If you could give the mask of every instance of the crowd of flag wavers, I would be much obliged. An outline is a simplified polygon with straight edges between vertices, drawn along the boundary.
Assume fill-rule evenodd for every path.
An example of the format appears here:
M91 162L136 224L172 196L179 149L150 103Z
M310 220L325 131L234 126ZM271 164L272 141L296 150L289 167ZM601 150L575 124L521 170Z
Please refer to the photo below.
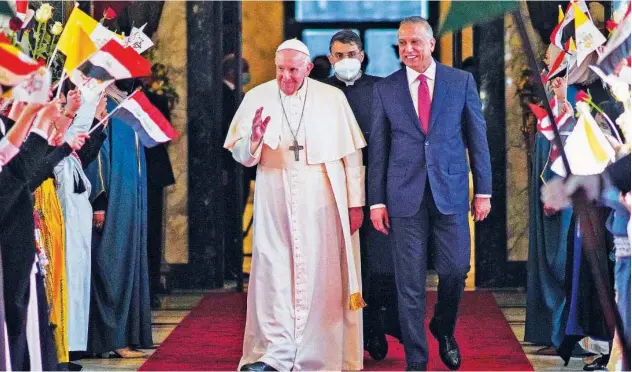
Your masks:
M146 249L146 169L143 149L178 138L178 134L141 90L129 89L126 81L151 74L151 63L140 55L153 45L139 28L127 36L116 34L76 7L65 24L48 24L53 9L46 3L35 11L22 1L17 15L21 22L0 33L0 272L0 367L9 370L48 370L81 368L71 363L74 353L115 354L124 357L143 357L137 349L152 346ZM552 33L542 76L550 101L532 105L538 129L531 173L538 179L531 192L542 201L534 200L530 208L531 223L525 341L543 345L568 360L576 351L578 341L586 349L603 355L586 368L621 370L629 366L630 330L630 139L632 135L630 38L632 26L629 3L614 12L606 35L595 26L585 1L577 0L560 9L559 24ZM591 233L586 230L588 217L572 202L577 190L583 190L594 213L590 219ZM37 32L50 32L49 37L26 40ZM63 66L58 66L58 55L63 55ZM32 26L32 34L20 31ZM611 299L617 309L607 308Z
M546 55L546 67L540 76L547 89L548 103L529 105L538 121L531 171L534 181L531 186L532 204L530 208L530 245L528 262L527 304L525 340L543 347L538 353L559 355L566 361L587 351L597 354L597 358L587 362L584 370L628 370L630 353L630 232L630 137L632 133L632 118L630 108L630 34L631 30L630 3L624 3L606 23L607 30L601 30L595 25L585 1L573 1L565 8L560 7L558 23L551 35ZM579 190L584 190L590 204L587 210L572 197ZM549 115L546 105L550 107L553 115Z
M153 105L143 91L133 87L134 78L151 75L151 62L140 55L153 45L141 29L134 29L128 37L114 33L76 7L63 27L58 21L51 25L52 7L45 3L38 10L30 9L27 1L18 1L17 19L9 29L0 30L0 230L1 263L0 300L0 370L80 370L81 366L71 362L87 354L137 358L146 355L137 349L152 347L151 319L147 257L147 188L145 150L177 138L178 134L158 108Z

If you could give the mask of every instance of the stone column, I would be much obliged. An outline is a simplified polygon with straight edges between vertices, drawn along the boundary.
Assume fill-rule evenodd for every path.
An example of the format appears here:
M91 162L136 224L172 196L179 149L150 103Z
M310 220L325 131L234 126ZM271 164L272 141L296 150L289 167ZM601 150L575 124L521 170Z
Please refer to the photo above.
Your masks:
M223 286L224 254L222 240L222 233L224 226L220 162L223 140L221 133L222 109L222 79L221 64L223 56L222 37L222 2L186 1L187 54L187 78L188 86L187 109L188 122L189 210L189 263L186 269L186 275L181 275L186 279L179 282L180 288L214 288Z
M483 112L487 125L487 136L490 149L493 184L492 209L487 220L476 223L476 286L487 286L495 280L502 272L500 265L505 259L506 253L506 198L505 191L506 183L505 116L504 57L504 20L503 18L475 26L475 55L479 60L480 95L483 106Z
M187 23L185 2L175 1L165 1L158 28L152 38L155 44L154 49L154 59L167 67L169 81L176 89L180 99L171 113L171 123L181 136L167 146L176 182L175 184L165 189L164 241L164 263L169 264L186 264L189 259L188 249L189 245L188 236L188 139L187 116L188 93L187 88Z

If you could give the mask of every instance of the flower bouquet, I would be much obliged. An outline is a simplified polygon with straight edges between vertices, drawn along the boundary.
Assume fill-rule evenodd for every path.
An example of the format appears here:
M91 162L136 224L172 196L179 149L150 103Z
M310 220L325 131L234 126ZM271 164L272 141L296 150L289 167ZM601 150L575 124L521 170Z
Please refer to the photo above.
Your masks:
M64 28L61 22L52 20L54 7L47 3L43 3L35 12L32 18L27 18L23 21L21 18L17 17L12 18L9 23L9 30L3 30L7 35L15 46L19 48L26 54L38 62L43 66L49 66L54 76L58 77L61 73L61 62L64 57L60 54L56 54L55 61L50 61L54 54L55 47Z

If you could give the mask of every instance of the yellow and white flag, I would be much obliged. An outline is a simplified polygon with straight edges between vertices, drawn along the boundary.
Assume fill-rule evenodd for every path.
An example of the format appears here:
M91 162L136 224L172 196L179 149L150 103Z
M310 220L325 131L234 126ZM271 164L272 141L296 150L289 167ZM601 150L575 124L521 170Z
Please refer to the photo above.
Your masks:
M578 102L576 106L579 116L577 120L577 124L565 143L564 149L566 153L572 173L575 175L592 175L602 173L608 164L615 160L615 151L610 143L599 127L595 120L591 115L589 106L584 102ZM563 177L567 176L563 165L561 156L551 166L552 171Z
M113 39L123 44L123 36L115 33L109 30L76 6L72 12L59 39L57 46L58 50L66 56L66 61L64 67L64 71L68 74L109 41Z
M575 45L577 52L577 65L580 66L586 57L597 49L606 42L606 39L595 25L577 5L573 2L573 6L575 14L574 20L575 24Z

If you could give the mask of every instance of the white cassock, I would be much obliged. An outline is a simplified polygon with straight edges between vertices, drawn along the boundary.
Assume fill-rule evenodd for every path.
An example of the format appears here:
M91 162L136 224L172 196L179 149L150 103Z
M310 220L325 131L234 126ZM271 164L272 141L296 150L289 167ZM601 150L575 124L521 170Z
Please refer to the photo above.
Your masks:
M242 358L239 365L261 361L279 370L360 370L363 366L363 356L359 242L357 233L350 235L348 208L365 205L364 184L365 171L362 162L361 148L367 145L342 90L307 78L297 93L291 97L281 93L275 80L265 83L247 92L234 118L224 146L232 151L234 159L247 166L258 165L254 204L254 234L252 264L248 289L247 317ZM263 117L271 116L263 141L254 154L250 154L250 135L254 112L263 106ZM290 147L294 145L295 138L301 148L298 161Z
M68 351L83 351L87 349L91 281L91 250L93 209L89 199L91 191L91 184L84 172L82 164L76 153L72 153L61 161L54 169L56 188L64 216L65 225L66 267L66 276L68 292ZM87 101L82 96L82 104L72 124L65 135L65 141L78 133L84 133L88 131L92 123L98 100L94 102ZM82 193L76 193L75 186L81 183L86 187Z
M65 226L66 266L66 273L68 292L68 345L69 351L84 351L87 347L90 300L91 270L91 247L93 211L89 198L91 190L91 185L83 170L82 165L77 155L73 153L61 161L54 169L57 187L56 189L64 215ZM75 192L75 186L82 182L86 189L80 194Z

